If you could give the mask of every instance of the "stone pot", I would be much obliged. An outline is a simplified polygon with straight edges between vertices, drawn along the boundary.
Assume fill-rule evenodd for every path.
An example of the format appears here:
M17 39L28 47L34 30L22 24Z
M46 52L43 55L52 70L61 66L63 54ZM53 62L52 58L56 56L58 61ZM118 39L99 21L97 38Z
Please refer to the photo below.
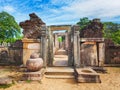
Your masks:
M43 64L43 59L41 58L34 58L36 59L31 59L27 60L26 65L28 71L33 71L31 72L38 71L42 68Z

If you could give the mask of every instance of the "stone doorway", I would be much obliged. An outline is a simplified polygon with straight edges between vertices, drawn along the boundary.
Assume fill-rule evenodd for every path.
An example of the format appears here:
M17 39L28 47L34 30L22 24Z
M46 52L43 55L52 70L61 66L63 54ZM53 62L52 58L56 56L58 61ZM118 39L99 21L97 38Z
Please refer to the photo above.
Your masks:
M67 49L68 45L68 41L67 32L66 30L61 30L59 31L54 31L53 34L53 47L54 57L53 66L68 66L68 47Z
M48 49L49 55L50 56L49 59L48 66L69 66L69 62L68 57L69 59L68 50L69 47L68 42L68 37L69 39L68 34L69 33L71 29L71 25L53 25L48 27L49 29L49 36L50 34L49 38L50 36L49 40L49 44L48 42L50 48ZM50 51L52 52L49 52Z

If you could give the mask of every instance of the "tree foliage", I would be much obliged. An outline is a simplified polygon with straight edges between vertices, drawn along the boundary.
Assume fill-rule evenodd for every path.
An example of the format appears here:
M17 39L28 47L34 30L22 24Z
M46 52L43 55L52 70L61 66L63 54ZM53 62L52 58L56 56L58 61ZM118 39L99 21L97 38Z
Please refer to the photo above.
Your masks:
M104 22L103 25L104 23L104 28L103 33L104 31L104 36L105 38L109 38L113 40L116 44L120 44L120 24L118 24L111 22Z
M6 12L5 13L4 11L0 13L0 42L14 42L18 37L19 39L21 34L20 27L15 20L13 16L12 16Z
M77 21L77 25L81 26L80 27L80 30L84 29L87 25L89 25L91 21L87 18L89 17L84 17L79 19L81 20L78 22Z

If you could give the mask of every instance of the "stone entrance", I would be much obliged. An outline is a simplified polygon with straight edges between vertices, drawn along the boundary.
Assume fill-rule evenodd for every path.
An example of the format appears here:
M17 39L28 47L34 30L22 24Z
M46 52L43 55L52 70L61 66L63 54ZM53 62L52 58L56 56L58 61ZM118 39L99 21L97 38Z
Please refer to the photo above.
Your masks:
M53 26L48 26L50 34L49 32L49 41L48 46L49 50L48 52L50 57L48 59L49 61L48 66L69 66L68 61L69 63L68 47L69 49L68 40L69 37L68 34L69 33L71 29L71 25L51 25ZM49 48L50 47L52 48Z

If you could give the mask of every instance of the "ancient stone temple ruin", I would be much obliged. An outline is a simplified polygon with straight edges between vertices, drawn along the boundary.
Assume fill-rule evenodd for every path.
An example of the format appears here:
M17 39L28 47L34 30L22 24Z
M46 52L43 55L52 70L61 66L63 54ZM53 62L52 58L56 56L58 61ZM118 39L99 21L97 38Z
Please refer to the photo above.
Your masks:
M39 53L40 56L43 60L43 66L46 70L46 72L45 73L47 78L71 78L75 77L72 75L74 75L78 82L100 82L100 78L98 74L96 72L94 68L97 67L102 67L104 64L105 57L104 56L105 49L104 38L101 36L103 35L102 32L103 26L100 21L99 19L94 19L90 25L83 30L81 31L79 30L79 26L75 25L56 25L46 26L44 22L34 13L33 13L28 16L30 16L30 20L26 20L25 22L21 22L20 25L23 29L23 31L24 37L22 41L23 43L23 64L26 65L26 62L30 57L32 53ZM53 76L56 75L55 72L56 73L61 76ZM62 75L63 73L67 73L67 76L66 74ZM59 68L57 67L60 66Z
M20 25L24 30L23 29L24 38L33 39L39 39L43 33L42 32L41 26L44 26L46 24L34 13L30 14L29 13L30 19L31 20L26 20L25 22L21 22Z
M31 57L29 56L33 53L37 53L36 52L41 54L41 51L40 50L44 47L41 47L41 42L42 42L46 41L43 39L46 38L46 26L44 22L34 13L30 14L29 13L30 19L31 20L26 20L25 22L21 22L20 25L23 29L23 33L24 37L22 41L23 43L23 64L26 65L26 61Z
M24 37L22 40L23 44L23 62L24 66L28 67L27 68L27 72L24 72L23 77L24 80L41 80L43 74L43 70L41 69L43 66L43 62L42 58L43 58L45 62L45 60L46 56L45 58L44 54L45 53L41 54L42 53L41 49L43 48L47 49L43 46L45 45L40 45L45 42L46 36L46 26L44 22L34 13L30 14L29 13L30 19L31 20L26 20L25 22L21 22L20 25L23 29L23 33Z

